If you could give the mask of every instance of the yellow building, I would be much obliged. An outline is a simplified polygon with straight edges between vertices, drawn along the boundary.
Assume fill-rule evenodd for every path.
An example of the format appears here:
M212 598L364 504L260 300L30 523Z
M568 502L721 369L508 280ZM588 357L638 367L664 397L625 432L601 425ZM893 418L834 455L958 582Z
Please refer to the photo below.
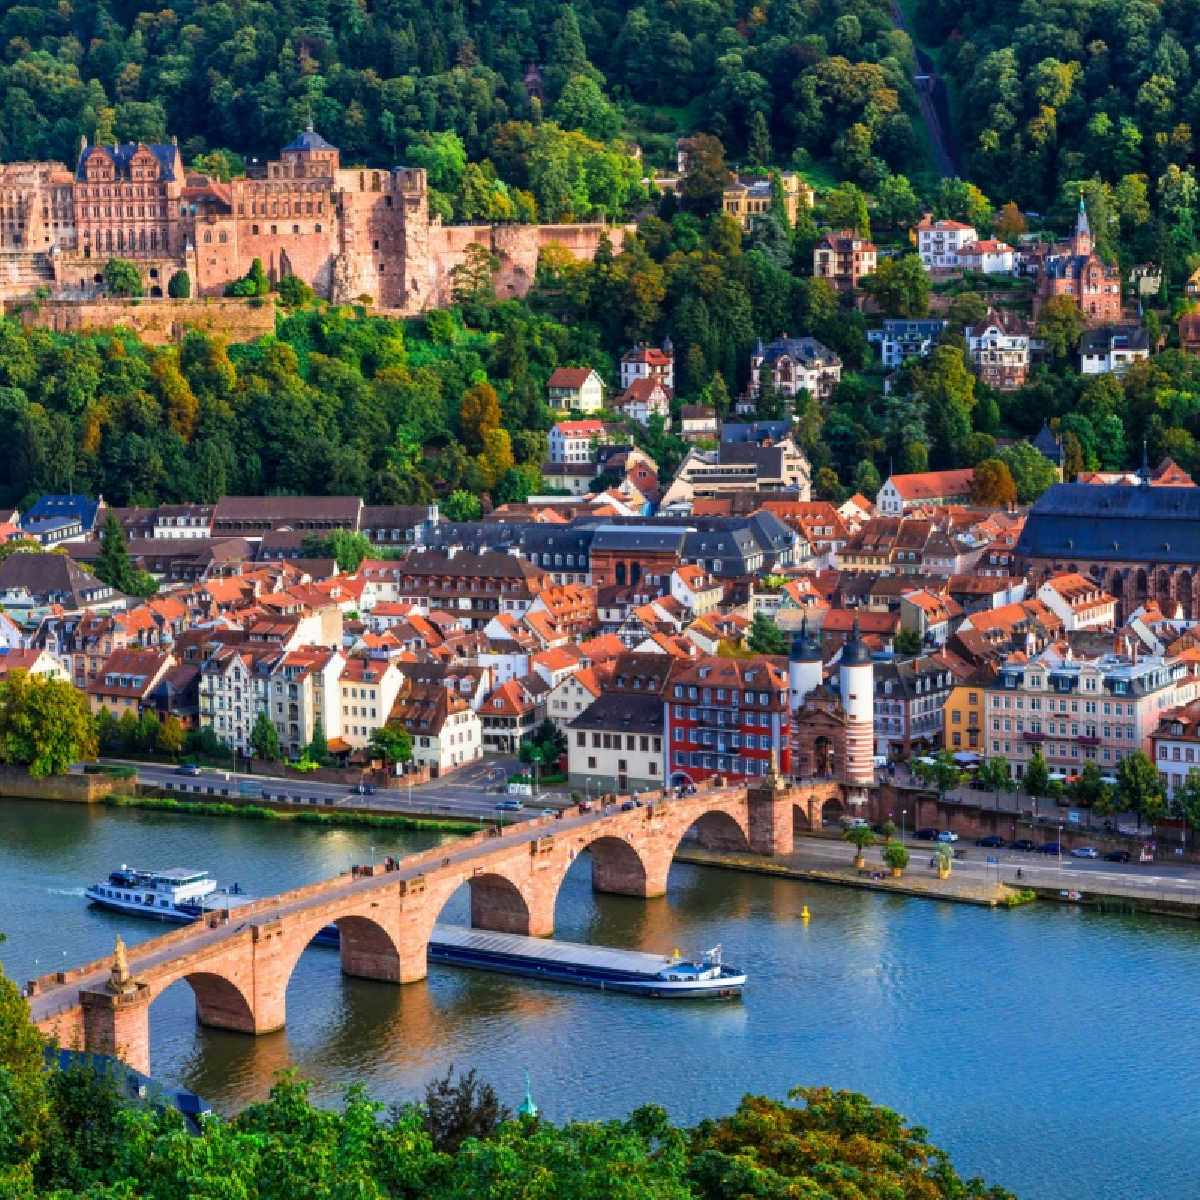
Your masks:
M771 207L771 180L769 176L736 176L725 188L723 194L723 210L729 215L735 218L744 229L750 229L755 217L769 211ZM814 192L796 172L780 172L784 206L789 224L795 224L798 214L800 195L805 195L807 205L811 208L814 200Z
M984 704L987 681L977 675L969 681L952 687L943 706L943 726L945 747L953 752L974 750L982 753L984 749Z

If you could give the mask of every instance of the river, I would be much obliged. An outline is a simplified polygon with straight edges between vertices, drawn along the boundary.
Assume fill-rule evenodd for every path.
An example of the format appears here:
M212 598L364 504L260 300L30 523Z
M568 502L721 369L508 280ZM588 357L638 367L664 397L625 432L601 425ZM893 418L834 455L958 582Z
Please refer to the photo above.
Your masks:
M426 981L401 988L341 977L336 951L314 948L304 954L288 989L288 1029L258 1039L196 1027L189 986L181 980L150 1010L153 1073L192 1089L227 1113L265 1094L276 1071L292 1064L314 1083L314 1097L335 1103L344 1084L359 1081L385 1102L414 1098L450 1065L475 1066L515 1108L528 1069L536 1102L552 1120L620 1116L644 1101L662 1103L678 1123L728 1111L746 1091L782 1096L795 1084L855 1089L902 1112L951 1153L959 1172L1007 1185L1025 1200L1086 1200L1195 1194L1190 1149L1200 1137L1191 1084L1200 1044L1196 1009L1200 932L1188 922L1094 915L1043 904L1003 913L678 864L672 870L667 898L651 901L593 895L583 857L566 877L555 914L560 937L669 953L723 944L726 960L750 972L742 1002L669 1004L433 966ZM370 856L428 847L439 835L407 835L0 800L0 930L9 936L0 953L6 973L18 979L105 954L118 931L132 943L161 932L163 927L88 909L81 888L119 865L200 867L258 894L313 882ZM467 920L465 889L449 903L443 919Z

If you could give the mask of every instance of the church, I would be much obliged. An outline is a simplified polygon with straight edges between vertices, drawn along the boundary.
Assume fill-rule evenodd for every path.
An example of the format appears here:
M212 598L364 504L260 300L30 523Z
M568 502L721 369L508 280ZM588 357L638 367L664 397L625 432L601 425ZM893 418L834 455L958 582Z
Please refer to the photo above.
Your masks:
M1106 262L1096 254L1086 208L1081 195L1074 233L1067 242L1059 244L1039 262L1033 300L1033 317L1035 322L1043 306L1054 296L1065 295L1072 297L1088 322L1119 322L1122 314L1120 273L1118 264Z

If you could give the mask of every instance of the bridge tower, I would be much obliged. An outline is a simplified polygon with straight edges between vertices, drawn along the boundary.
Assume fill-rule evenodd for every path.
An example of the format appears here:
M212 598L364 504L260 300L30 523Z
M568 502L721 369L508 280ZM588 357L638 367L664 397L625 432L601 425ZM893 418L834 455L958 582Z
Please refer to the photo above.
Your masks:
M803 618L800 629L794 635L789 655L788 673L789 677L789 707L793 713L802 705L807 696L823 682L822 656L817 638L808 631L807 615Z
M844 776L847 786L847 799L850 804L861 804L866 802L866 788L874 783L873 755L874 751L873 707L873 665L869 651L862 639L859 623L856 617L849 637L843 646L839 671L839 687L842 706L846 716L846 748L844 766Z

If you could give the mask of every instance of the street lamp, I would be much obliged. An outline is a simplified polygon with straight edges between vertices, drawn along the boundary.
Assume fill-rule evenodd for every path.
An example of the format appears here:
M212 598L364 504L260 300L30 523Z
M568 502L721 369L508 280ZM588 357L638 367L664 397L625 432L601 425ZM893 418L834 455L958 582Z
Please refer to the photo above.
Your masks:
M1063 827L1061 823L1058 826L1058 839L1057 843L1058 849L1058 862L1060 871L1062 867L1062 835Z
M905 819L907 810L902 807L901 814L901 830L900 843L903 847L904 841L904 831Z

